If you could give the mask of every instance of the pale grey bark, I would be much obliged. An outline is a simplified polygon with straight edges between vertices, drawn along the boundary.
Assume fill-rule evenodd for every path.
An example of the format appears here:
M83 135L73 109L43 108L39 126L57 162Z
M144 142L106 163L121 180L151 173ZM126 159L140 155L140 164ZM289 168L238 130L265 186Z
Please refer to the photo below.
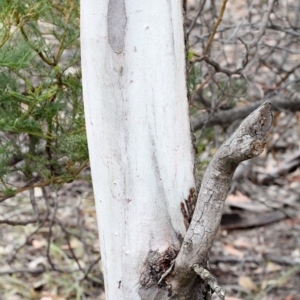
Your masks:
M147 288L157 284L161 275L167 270L179 251L186 228L181 210L181 203L188 199L191 190L195 190L194 173L194 153L191 141L188 110L182 5L182 0L163 1L113 0L81 1L81 38L83 93L87 134L100 239L100 245L105 286L106 300L125 300L152 299L139 293L140 286Z

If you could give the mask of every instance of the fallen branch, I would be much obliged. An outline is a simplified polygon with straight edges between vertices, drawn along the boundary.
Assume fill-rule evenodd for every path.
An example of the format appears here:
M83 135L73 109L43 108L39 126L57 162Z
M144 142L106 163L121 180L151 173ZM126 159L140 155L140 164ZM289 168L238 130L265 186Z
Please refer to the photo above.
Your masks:
M277 256L267 254L262 257L252 256L248 256L241 258L230 256L226 256L222 257L220 256L210 257L210 262L211 264L224 263L236 264L251 263L261 264L267 262L265 261L270 261L277 264L282 265L289 266L300 265L300 259L286 256L277 257Z
M251 215L251 217L241 216L240 215L236 213L227 215L228 214L223 214L221 225L222 225L222 229L241 229L257 227L265 226L282 220L287 218L287 215L283 212L279 210L268 212L267 212L263 214L256 216Z
M33 219L23 220L0 220L0 224L5 224L13 226L25 226L29 224L33 224L39 221L39 219L37 218L31 218Z
M300 166L300 152L298 151L291 157L281 162L279 166L271 168L268 172L261 174L259 178L259 182L262 184L269 184L275 181L277 178L285 176L292 172L297 168Z
M204 126L225 125L233 123L236 120L243 119L266 101L264 98L263 100L257 101L245 106L217 112L213 113L203 112L199 112L192 116L191 121L194 132L200 129ZM294 111L300 110L300 99L284 99L278 96L275 96L267 100L270 104L271 102L273 111L279 111L283 109Z
M193 266L198 265L204 268L207 264L207 256L213 244L222 216L225 201L230 185L233 174L237 166L243 161L254 157L262 153L265 145L265 137L272 124L271 103L267 101L245 119L236 131L219 149L211 161L207 169L203 178L196 206L191 223L187 231L179 253L175 260L174 273L174 277L171 281L174 292L179 285L182 293L183 286L188 290L196 280L197 276Z
M17 269L11 268L3 268L0 270L0 274L1 276L6 275L21 274L25 273L30 274L40 274L45 272L49 272L49 269L44 266L43 264L39 264L37 267L31 268L21 268ZM80 272L80 269L76 268L72 269L68 268L59 267L54 270L63 273L69 273Z

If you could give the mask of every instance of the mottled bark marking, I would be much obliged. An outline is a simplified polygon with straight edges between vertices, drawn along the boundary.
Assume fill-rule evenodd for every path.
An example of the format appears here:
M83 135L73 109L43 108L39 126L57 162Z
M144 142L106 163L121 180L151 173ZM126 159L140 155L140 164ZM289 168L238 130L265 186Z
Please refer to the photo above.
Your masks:
M125 2L125 0L109 0L108 7L107 17L108 39L109 43L114 51L116 53L120 54L123 50L125 45L124 41L125 37L125 31L127 20Z

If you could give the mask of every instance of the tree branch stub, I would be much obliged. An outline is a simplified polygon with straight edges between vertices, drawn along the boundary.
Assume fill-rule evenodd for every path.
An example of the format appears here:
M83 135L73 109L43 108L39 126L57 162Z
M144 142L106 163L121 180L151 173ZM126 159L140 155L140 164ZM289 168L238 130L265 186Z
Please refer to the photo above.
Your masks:
M206 266L208 254L212 246L222 216L224 204L230 185L232 177L238 164L245 160L252 158L262 153L265 145L265 137L272 124L271 102L266 101L246 118L232 136L224 142L211 161L204 175L195 210L191 223L188 229L178 255L175 261L174 274L172 282L173 291L180 290L182 293L182 286L190 286L197 276L194 267L195 265Z

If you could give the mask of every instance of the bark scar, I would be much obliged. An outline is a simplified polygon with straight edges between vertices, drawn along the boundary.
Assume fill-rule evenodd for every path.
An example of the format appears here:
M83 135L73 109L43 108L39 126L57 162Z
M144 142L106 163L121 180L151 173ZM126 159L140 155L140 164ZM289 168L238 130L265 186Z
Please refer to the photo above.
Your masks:
M150 251L144 264L142 274L140 280L140 284L147 289L154 285L155 287L157 284L168 285L165 279L172 270L174 266L174 262L176 257L178 253L178 249L172 245L168 247L168 248L161 252L159 251Z
M186 230L187 230L191 221L195 207L197 200L197 193L195 188L191 188L189 194L188 199L185 199L183 203L182 201L180 204L181 212L183 216L184 223Z
M125 31L127 20L126 11L125 0L109 0L108 6L107 19L108 41L115 53L119 54L123 51L125 44L124 42L125 38Z

